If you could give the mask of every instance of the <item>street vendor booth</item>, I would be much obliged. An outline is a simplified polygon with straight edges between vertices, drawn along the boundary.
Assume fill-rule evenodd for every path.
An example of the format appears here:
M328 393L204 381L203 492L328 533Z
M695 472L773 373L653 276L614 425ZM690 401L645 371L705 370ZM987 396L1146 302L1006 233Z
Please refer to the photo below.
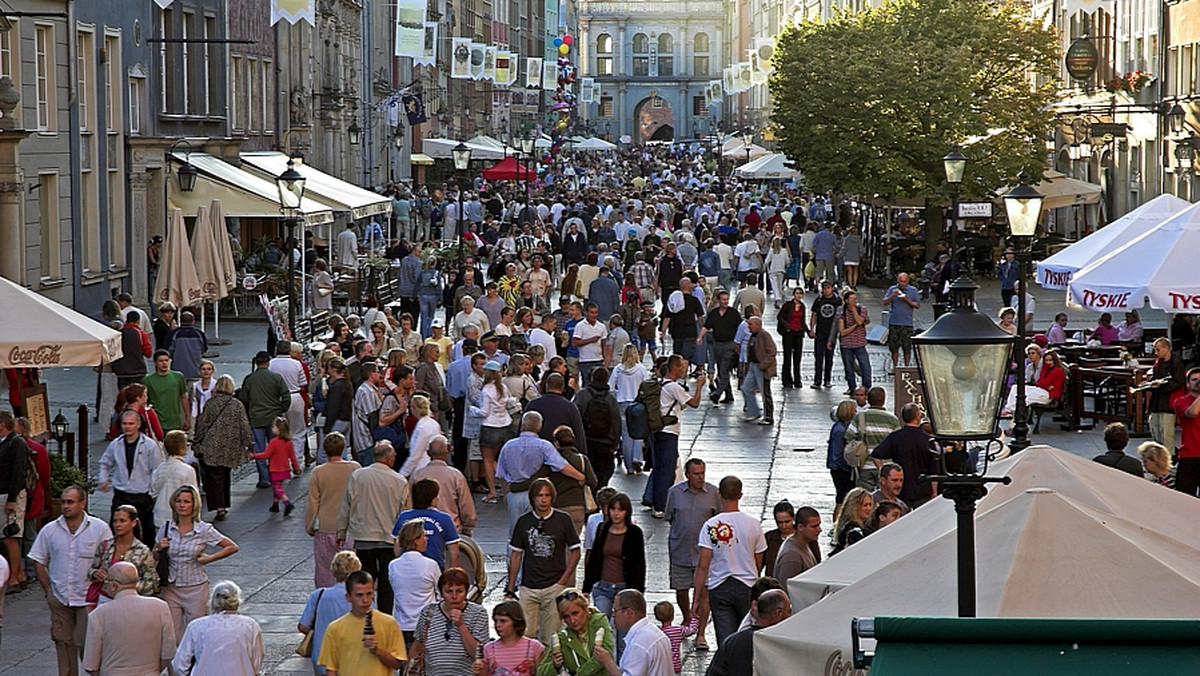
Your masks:
M787 166L792 162L783 155L778 153L770 153L736 168L734 172L737 177L752 180L785 180L789 181L801 179L801 172Z
M923 676L933 673L984 676L1019 673L1077 676L1100 674L1107 676L1140 676L1146 674L1200 674L1200 621L1177 619L1095 619L876 617L855 622L859 634L875 639L876 647L868 662L872 676Z

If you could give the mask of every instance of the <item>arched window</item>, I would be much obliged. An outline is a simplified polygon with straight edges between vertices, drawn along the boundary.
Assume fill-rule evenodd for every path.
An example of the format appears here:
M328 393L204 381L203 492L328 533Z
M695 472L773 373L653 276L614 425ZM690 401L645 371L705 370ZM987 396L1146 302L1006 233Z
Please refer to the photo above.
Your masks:
M650 63L649 53L650 49L650 44L649 37L645 34L639 33L634 35L632 46L633 53L632 64L633 68L632 75L636 77L647 77L650 73L649 63Z
M657 73L659 76L670 77L674 75L673 60L673 54L674 44L673 37L668 33L663 33L658 36L657 43Z
M709 75L709 58L708 53L710 49L708 34L702 32L695 35L693 42L693 76L703 77Z
M597 69L596 74L602 76L611 76L613 73L613 43L611 35L605 33L598 36L596 44L597 58Z

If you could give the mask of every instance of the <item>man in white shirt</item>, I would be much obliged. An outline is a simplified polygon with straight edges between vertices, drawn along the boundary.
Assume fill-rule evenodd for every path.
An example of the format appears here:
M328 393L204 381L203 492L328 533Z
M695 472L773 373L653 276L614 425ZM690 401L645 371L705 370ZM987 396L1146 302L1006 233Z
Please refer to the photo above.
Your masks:
M607 337L608 330L604 323L597 321L599 313L596 303L589 302L585 307L585 320L577 323L574 329L572 340L573 345L579 349L580 383L590 382L590 374L593 369L604 365L604 341Z
M694 391L690 397L679 381L686 378L689 362L679 355L671 355L667 363L666 379L662 386L660 396L660 410L663 416L676 416L676 421L654 434L654 454L655 462L648 483L654 518L664 518L668 492L674 483L681 427L682 410L686 407L697 408L707 379L703 372L698 376Z
M750 588L762 567L762 559L767 546L764 533L758 519L739 511L739 502L742 496L742 481L733 475L722 478L718 488L722 511L704 523L699 536L700 555L694 581L696 592L692 612L697 614L706 598L711 611L718 645L722 645L727 637L735 633L741 620L751 610Z
M112 537L112 532L106 522L86 514L87 494L75 485L64 490L61 499L62 515L39 532L29 556L36 563L36 577L46 596L51 615L51 637L56 646L59 676L78 676L80 657L85 645L87 626L87 590L90 585L88 574L94 552L100 543Z
M292 343L288 341L280 341L277 345L277 356L270 361L268 366L269 370L281 376L290 394L290 405L286 414L293 445L294 453L298 461L304 458L304 453L307 436L305 402L300 392L309 385L308 378L301 362L291 356Z
M109 568L105 582L113 596L111 601L100 606L90 615L87 630L83 668L90 673L118 674L125 673L159 674L169 663L176 651L177 642L172 618L167 603L159 598L139 595L136 589L140 573L133 563L119 561Z
M166 460L163 451L151 437L140 432L141 419L137 411L127 410L120 415L121 435L107 446L99 462L99 489L104 492L113 491L110 518L120 505L132 505L138 510L143 529L141 540L149 546L154 545L156 526L153 516L155 500L150 493L153 471Z
M529 345L541 345L545 350L545 354L549 356L555 355L557 351L556 342L554 336L557 326L557 320L553 313L546 312L542 317L541 326L531 329L529 333Z
M625 646L618 666L609 652L599 645L593 647L595 659L602 664L608 676L674 676L674 669L670 641L663 631L646 617L646 601L640 591L626 588L616 594L612 613L617 630L625 632Z
M348 221L345 229L338 236L336 240L337 266L344 268L357 269L358 241L357 235L354 229L353 221Z
M123 321L128 324L128 316L131 311L136 311L139 313L138 324L140 329L149 336L154 337L153 324L149 313L141 310L133 304L131 295L127 293L121 293L116 296L116 300L120 309Z

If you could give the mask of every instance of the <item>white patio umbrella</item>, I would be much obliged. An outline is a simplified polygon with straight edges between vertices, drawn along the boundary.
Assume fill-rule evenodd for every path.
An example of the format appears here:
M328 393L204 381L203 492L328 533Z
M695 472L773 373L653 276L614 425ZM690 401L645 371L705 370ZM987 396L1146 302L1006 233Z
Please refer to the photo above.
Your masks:
M171 212L171 216L160 266L160 271L154 291L155 304L170 301L180 308L201 302L202 294L201 286L188 241L182 210L174 207Z
M616 149L616 145L599 138L589 138L576 143L573 146L575 150L594 151L603 151Z
M32 291L6 278L0 277L0 306L10 321L0 322L0 368L93 366L114 361L122 356L121 333L45 296Z
M230 239L221 203L217 198L211 201L210 216L214 240L218 253L217 260L221 263L222 278L227 292L232 292L237 283L237 272L230 243Z
M210 208L201 204L198 208L191 241L197 273L201 287L201 303L213 303L217 308L221 299L229 295L224 280L224 267L219 258L220 254L215 240ZM206 331L205 313L201 311L201 330Z
M1037 264L1037 281L1044 289L1066 289L1074 273L1110 252L1124 245L1188 207L1190 203L1173 195L1163 194L1142 205L1104 227L1042 261Z
M738 146L727 149L721 155L727 159L745 159L747 156L747 146L740 144ZM750 160L758 159L770 153L771 152L756 144L751 143L749 147L749 156Z
M1194 312L1200 309L1200 269L1196 254L1200 249L1200 204L1195 204L1178 213L1157 227L1076 272L1068 286L1068 299L1085 308L1099 312L1142 308L1147 297L1151 307L1169 312Z

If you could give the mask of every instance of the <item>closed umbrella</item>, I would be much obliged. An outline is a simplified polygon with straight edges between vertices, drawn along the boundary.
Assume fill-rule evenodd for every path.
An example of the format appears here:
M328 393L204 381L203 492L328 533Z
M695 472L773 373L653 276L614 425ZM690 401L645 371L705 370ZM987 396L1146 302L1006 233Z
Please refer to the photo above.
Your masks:
M209 207L201 205L197 210L196 220L191 239L191 243L195 266L201 289L201 299L206 302L216 301L227 296L228 292L224 285L223 270L217 258L217 251L213 233Z
M155 303L171 302L181 308L201 302L202 296L201 286L189 245L182 210L174 207L171 213L171 218L164 247L165 252L160 263L160 271L154 291Z
M231 294L237 283L237 272L233 257L229 234L220 200L213 198L209 212L214 245L217 253L215 258L220 266L222 283L226 291L226 296ZM228 344L229 341L220 339L219 326L219 311L220 305L218 301L214 309L215 331L215 338L211 343L218 345Z

